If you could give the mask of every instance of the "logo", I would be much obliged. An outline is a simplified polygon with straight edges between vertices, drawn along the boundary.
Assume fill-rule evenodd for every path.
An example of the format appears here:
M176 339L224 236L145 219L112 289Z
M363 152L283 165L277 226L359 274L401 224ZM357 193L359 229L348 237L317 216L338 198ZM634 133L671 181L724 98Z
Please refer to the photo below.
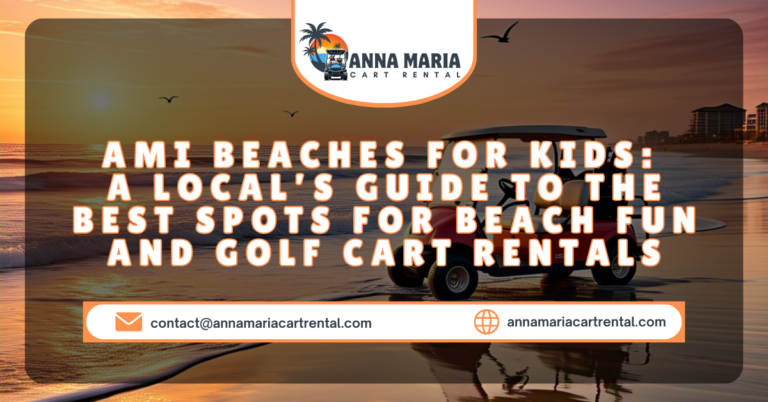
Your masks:
M335 80L341 80L345 81L348 79L347 64L349 50L346 43L340 36L329 33L333 31L326 26L325 21L317 25L311 23L307 23L308 28L302 29L300 33L305 34L299 40L300 43L306 41L310 43L302 51L314 68L324 74L324 81Z
M399 107L420 104L448 94L466 81L474 69L476 58L476 0L470 0L369 0L366 8L374 8L376 12L362 14L357 0L334 0L332 8L326 3L313 0L293 0L292 17L292 63L295 72L304 83L320 94L343 103L372 107ZM449 33L449 39L440 33Z
M477 313L474 320L474 324L477 331L485 335L489 335L495 332L499 327L499 318L497 314L492 310L488 309L484 309Z
M118 332L137 332L142 331L142 312L116 312L115 315L115 330Z

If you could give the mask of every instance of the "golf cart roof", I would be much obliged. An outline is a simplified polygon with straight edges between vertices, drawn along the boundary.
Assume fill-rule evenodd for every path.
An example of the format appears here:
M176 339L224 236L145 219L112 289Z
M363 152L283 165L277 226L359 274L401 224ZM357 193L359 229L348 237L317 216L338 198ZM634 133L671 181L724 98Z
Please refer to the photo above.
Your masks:
M459 131L445 135L442 140L456 141L463 140L475 140L484 138L513 139L519 139L525 142L529 142L534 140L543 141L551 141L555 142L559 141L582 140L604 138L608 137L602 129L577 126L543 125L528 125L526 126L503 126L471 129Z
M346 50L342 49L328 49L327 48L326 53L330 54L339 55L346 53Z

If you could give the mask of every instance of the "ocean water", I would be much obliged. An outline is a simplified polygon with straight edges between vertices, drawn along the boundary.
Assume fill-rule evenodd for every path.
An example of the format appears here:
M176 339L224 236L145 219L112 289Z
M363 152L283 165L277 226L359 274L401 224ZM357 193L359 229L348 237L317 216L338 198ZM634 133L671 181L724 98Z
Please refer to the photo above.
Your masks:
M428 172L425 148L405 148L406 161L402 169L389 170L382 164L386 157L381 149L377 154L379 169L360 169L358 148L352 148L352 166L348 169L332 169L327 167L327 148L321 147L317 154L321 167L317 169L305 169L299 162L298 147L290 147L293 169L266 169L269 147L259 150L262 169L243 169L239 157L232 169L212 169L212 152L210 146L194 146L189 152L191 170L173 170L174 150L169 146L166 169L145 169L138 173L136 169L100 169L104 145L18 145L0 144L0 206L4 215L0 227L0 269L41 266L58 262L102 255L111 243L111 237L95 234L71 236L71 215L59 214L61 219L53 220L51 214L27 213L28 224L36 229L34 244L25 244L25 189L34 200L26 207L41 211L68 209L75 205L92 206L96 217L102 205L132 206L141 205L151 208L155 203L153 199L153 181L155 173L164 173L166 190L170 191L175 209L172 235L188 239L195 246L211 245L226 237L249 238L256 234L246 225L238 226L233 235L224 235L219 228L212 234L200 235L194 229L197 208L204 205L243 205L245 217L256 204L233 201L222 203L213 199L207 185L213 176L226 171L232 177L224 189L237 196L245 173L257 173L265 201L258 205L270 205L280 211L284 205L303 205L307 211L301 220L300 234L309 234L309 210L319 203L313 199L313 180L319 173L333 174L334 198L325 203L331 210L331 229L326 236L351 234L352 219L350 205L371 205L372 215L381 207L394 204L384 196L385 187L384 176L389 173L407 173L411 176L408 200L398 204L408 222L410 206L423 205L414 198L418 190L415 174ZM714 195L719 188L742 176L741 164L714 158L691 158L657 152L653 159L653 170L642 170L637 162L628 170L636 176L636 195L642 195L642 174L648 172L661 174L661 205L679 205ZM479 211L486 205L495 205L503 194L494 183L513 172L531 174L532 180L525 188L531 202L537 180L546 171L530 168L527 148L510 148L507 152L508 167L489 171L488 191L489 202L479 204ZM206 187L201 198L193 202L182 202L177 198L175 189L178 178L189 171L198 174ZM133 199L131 203L107 203L106 196L112 173L127 172ZM379 201L365 204L355 196L355 179L366 172L379 175ZM281 173L282 189L288 193L288 203L269 202L270 177L272 173ZM278 213L278 228L268 237L280 237L287 233L286 218ZM746 174L762 174L764 167L745 161ZM702 220L697 229L705 230L717 227L718 223ZM293 184L297 173L302 173L306 184L300 187ZM125 148L126 164L132 166L132 149ZM376 219L371 219L366 231L377 231ZM147 213L149 229L153 228L152 214ZM31 252L25 254L25 247L37 247ZM643 205L638 201L631 204L638 207ZM578 152L575 157L578 162L581 158Z
M3 213L0 234L0 265L4 289L2 299L6 310L1 317L5 334L2 341L4 371L0 376L0 389L19 400L33 400L57 395L66 400L93 393L98 394L115 385L73 384L38 384L31 381L24 373L24 273L14 268L25 266L25 247L37 247L33 253L27 253L27 268L42 272L57 284L58 294L48 295L51 300L68 299L76 301L91 298L102 292L112 297L174 298L178 300L254 299L271 300L315 299L396 292L381 268L364 266L352 271L333 257L316 261L323 270L297 268L298 272L282 270L255 270L247 266L224 271L215 261L213 245L225 235L218 232L203 237L193 230L196 209L202 205L217 205L205 188L202 199L187 204L176 202L173 231L187 238L196 245L194 263L187 267L203 280L207 275L228 278L233 285L226 294L205 293L183 282L162 287L165 294L157 294L158 285L146 282L145 268L135 267L119 276L100 273L106 263L107 237L67 235L71 220L50 221L44 212L50 208L66 208L86 202L94 208L104 204L111 173L99 168L104 146L4 146L0 147L0 207ZM157 345L138 354L133 344L116 345L115 359L104 362L102 352L71 355L88 366L92 377L106 383L130 371L138 381L154 382L160 376L183 369L193 362L249 346L233 344L181 344ZM678 205L708 198L732 199L733 195L723 195L719 190L738 178L768 173L765 163L746 161L744 171L734 169L721 159L682 157L678 155L659 153L653 157L653 171L660 173L663 205ZM290 205L304 205L306 210L317 203L312 196L313 186L293 187L294 173L303 172L308 183L319 173L333 173L334 198L327 204L332 209L330 233L322 237L324 254L337 255L351 231L351 215L344 209L361 204L354 194L354 180L362 173L375 172L382 180L388 169L365 170L358 167L356 152L352 158L352 168L344 170L321 168L309 171L299 166L296 148L291 148L295 168L283 174L282 180ZM45 247L24 244L25 214L25 180L30 196L43 202L30 207L40 211L25 218L46 220L49 231L34 236L44 240ZM152 206L152 169L129 178L134 204ZM489 183L514 171L532 173L533 183L541 173L528 168L528 149L509 149L507 161L511 164L502 172L494 172ZM201 175L204 183L218 171L211 169L210 148L194 146L189 156L193 164L192 171ZM406 165L396 173L428 173L424 148L406 148ZM33 317L59 325L77 327L82 311L74 301L68 315L63 317ZM383 237L376 227L374 219L369 219L371 226L362 237L365 243L361 255L370 255L373 239ZM233 176L228 189L237 194L244 170L234 167L226 171ZM275 254L277 238L286 234L286 222L281 220L276 231L269 238ZM270 170L264 169L258 172L264 195L268 195ZM173 186L178 174L166 168L166 186L173 196ZM253 237L254 232L244 229L231 235L244 241ZM757 198L767 195L763 187L744 191ZM495 204L501 191L489 184L490 200ZM390 202L380 195L380 201L370 204L373 212ZM71 342L78 342L76 330L72 339L51 346L66 349ZM416 181L411 181L409 203L415 205ZM256 296L246 284L260 282L260 293ZM301 233L307 233L309 223L303 219L300 224ZM260 151L262 165L266 165L267 148ZM66 376L66 363L56 369ZM645 172L638 168L630 170L637 175ZM642 355L635 345L631 352ZM764 288L765 278L761 277L760 289ZM531 184L527 189L530 195L535 188ZM378 155L379 164L384 161L383 155ZM324 155L320 154L321 163L325 166ZM765 233L765 227L761 226L758 233ZM148 224L150 234L154 222Z

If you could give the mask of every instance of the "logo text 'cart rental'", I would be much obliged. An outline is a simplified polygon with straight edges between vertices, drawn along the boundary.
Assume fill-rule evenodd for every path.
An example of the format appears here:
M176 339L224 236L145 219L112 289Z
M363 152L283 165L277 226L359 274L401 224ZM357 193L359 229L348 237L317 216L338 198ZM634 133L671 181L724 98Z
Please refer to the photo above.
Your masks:
M312 89L332 99L349 104L372 107L398 107L420 104L446 95L466 81L473 71L476 60L476 0L421 0L416 2L399 0L375 0L366 2L365 12L356 0L340 0L329 3L310 0L294 0L292 22L292 61L295 72Z

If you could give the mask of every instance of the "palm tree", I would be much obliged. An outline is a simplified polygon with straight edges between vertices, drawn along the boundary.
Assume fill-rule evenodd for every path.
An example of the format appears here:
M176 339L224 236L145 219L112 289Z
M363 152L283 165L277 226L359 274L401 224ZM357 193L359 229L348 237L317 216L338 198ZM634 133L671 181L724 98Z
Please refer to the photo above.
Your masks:
M310 55L313 51L310 47L305 47L303 51L304 52L303 55L306 56Z
M341 48L341 44L340 43L336 43L334 46L335 49L337 49Z
M306 24L312 29L303 29L299 32L306 34L300 38L300 42L306 40L310 40L311 52L309 53L310 59L313 53L316 57L318 63L322 62L321 61L317 52L319 42L323 40L330 42L330 40L325 34L332 32L332 30L327 28L323 28L325 21L316 27L312 24L308 23Z

